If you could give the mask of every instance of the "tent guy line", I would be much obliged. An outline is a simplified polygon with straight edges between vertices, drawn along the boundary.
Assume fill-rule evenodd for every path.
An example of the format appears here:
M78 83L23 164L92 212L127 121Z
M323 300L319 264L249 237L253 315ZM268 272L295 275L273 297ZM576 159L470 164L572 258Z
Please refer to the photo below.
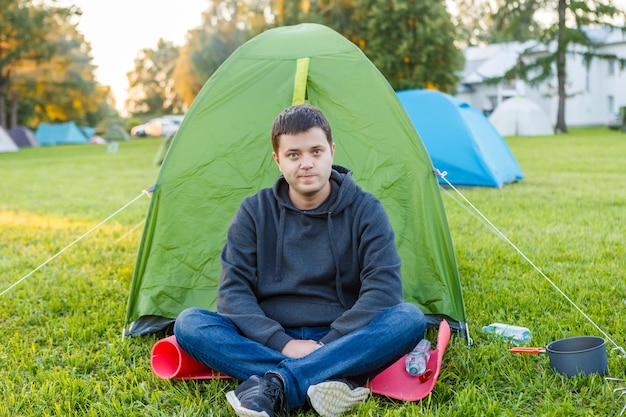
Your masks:
M129 230L116 240L116 243L118 243L123 240L129 235L145 223L145 218L136 224Z
M509 239L477 208L456 188L446 179L447 171L442 172L435 168L436 175L444 180L447 184L452 189L466 202L495 233L506 242L525 260L554 288L574 307L608 340L616 347L612 350L616 350L620 352L622 357L626 357L626 350L613 341L611 337L604 331L569 297L531 260Z
M50 262L58 257L63 253L70 248L111 219L131 205L144 195L147 195L150 199L149 190L145 189L136 197L130 201L96 225L55 254L49 258L40 265L30 272L15 282L0 293L0 297L4 295Z

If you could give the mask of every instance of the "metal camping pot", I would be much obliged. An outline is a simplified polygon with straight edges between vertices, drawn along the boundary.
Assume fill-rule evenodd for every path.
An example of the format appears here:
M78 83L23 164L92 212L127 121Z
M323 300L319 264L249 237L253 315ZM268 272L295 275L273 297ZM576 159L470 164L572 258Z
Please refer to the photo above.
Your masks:
M572 377L581 373L588 374L604 374L608 372L608 363L604 338L593 336L578 336L558 340L548 344L546 348L532 347L518 347L510 349L510 352L534 354L547 353L549 358L551 367L559 373Z

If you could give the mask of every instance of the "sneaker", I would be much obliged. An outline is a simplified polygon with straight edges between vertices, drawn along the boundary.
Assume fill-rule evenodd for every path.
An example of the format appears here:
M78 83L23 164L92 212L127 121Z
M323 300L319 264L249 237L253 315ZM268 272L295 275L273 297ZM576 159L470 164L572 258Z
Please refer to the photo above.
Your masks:
M368 388L358 386L350 381L345 379L338 379L323 382L309 387L307 391L308 398L311 405L318 414L324 417L336 417L358 404L366 400L371 392Z
M233 408L238 417L274 417L274 411L277 406L281 412L285 409L285 401L283 389L283 384L279 377L275 374L269 373L262 377L254 375L240 385L234 390L227 393L226 396L227 400Z

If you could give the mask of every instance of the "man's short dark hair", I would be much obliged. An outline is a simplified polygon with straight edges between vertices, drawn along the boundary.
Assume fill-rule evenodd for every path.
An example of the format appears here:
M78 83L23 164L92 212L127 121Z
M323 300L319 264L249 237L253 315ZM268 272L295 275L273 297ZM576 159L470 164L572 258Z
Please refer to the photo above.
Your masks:
M280 136L284 134L296 134L305 132L314 127L318 127L322 129L325 134L329 144L331 147L333 142L331 128L329 123L322 111L317 108L307 104L301 104L288 107L279 114L275 119L272 127L271 138L272 145L274 152L278 151Z

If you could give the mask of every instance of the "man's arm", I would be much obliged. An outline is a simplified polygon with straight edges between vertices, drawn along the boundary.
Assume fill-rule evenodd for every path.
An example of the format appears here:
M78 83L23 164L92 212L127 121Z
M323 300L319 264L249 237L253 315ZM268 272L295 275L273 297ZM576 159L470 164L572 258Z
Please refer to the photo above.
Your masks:
M281 351L292 338L286 334L283 327L276 321L267 317L260 307L256 296L257 274L257 234L254 219L243 203L236 214L228 230L226 243L221 255L222 269L218 290L217 308L219 313L229 318L245 336L276 350Z
M394 239L394 233L387 214L379 200L372 196L365 204L360 207L355 218L359 232L358 253L359 263L362 267L360 273L361 286L358 298L354 305L331 324L331 332L320 341L327 343L368 324L375 316L389 308L403 301L401 269L401 262Z

